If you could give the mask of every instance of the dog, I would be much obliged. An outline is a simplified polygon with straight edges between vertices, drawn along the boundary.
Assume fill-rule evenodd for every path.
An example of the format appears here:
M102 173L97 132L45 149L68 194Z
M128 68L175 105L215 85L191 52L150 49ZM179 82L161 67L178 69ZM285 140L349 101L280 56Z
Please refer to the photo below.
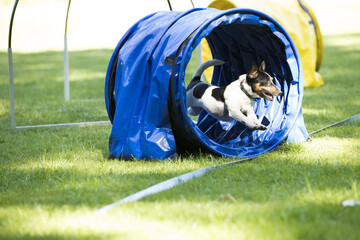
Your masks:
M273 83L273 79L269 74L265 72L265 63L263 60L259 68L254 62L248 74L240 75L238 79L225 86L215 86L205 82L201 81L200 77L205 70L211 66L217 66L226 63L218 59L214 59L203 63L199 66L187 88L187 97L186 101L188 114L195 116L199 115L204 110L215 119L223 121L228 121L235 120L254 130L266 130L266 127L258 119L254 111L254 98L263 98L269 101L273 101L273 96L280 96L283 92Z

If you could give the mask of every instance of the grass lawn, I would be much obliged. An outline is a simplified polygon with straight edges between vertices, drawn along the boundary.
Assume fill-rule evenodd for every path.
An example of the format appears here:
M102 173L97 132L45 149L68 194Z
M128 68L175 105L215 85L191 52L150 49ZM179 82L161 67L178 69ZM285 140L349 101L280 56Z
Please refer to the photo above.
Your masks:
M137 202L119 206L103 215L94 215L95 210L145 188L180 174L201 168L234 160L205 154L167 161L123 161L107 159L110 126L77 127L10 130L7 60L7 54L0 51L0 238L7 239L211 239L360 239L360 206L341 208L341 201L348 199L360 199L360 121L349 122L314 135L312 141L301 144L290 144L284 143L273 151L248 162L213 171L204 176L158 194L147 197ZM14 53L16 110L17 126L26 125L107 120L103 93L105 72L112 50L90 50L70 53L71 102L63 102L63 56L61 52L46 52L26 54ZM309 132L360 113L360 34L324 37L324 59L320 72L326 83L322 87L305 89L303 107L305 122ZM231 193L236 201L223 200L219 195ZM187 72L193 71L195 66L191 65Z

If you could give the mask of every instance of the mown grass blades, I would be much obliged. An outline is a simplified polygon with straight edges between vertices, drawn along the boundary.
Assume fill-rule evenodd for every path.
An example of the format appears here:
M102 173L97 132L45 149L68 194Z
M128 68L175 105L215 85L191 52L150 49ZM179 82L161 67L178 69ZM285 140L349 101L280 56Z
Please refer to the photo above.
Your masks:
M10 130L6 53L0 53L0 238L5 239L262 239L357 239L360 234L359 206L342 208L341 201L348 199L360 199L360 125L359 121L347 122L312 135L312 141L298 144L284 142L271 152L258 157L252 161L217 169L203 176L164 192L149 196L136 202L120 205L103 215L95 215L96 210L136 192L173 177L202 168L235 160L203 153L196 154L166 161L125 161L108 159L108 142L111 126L74 127ZM72 100L89 98L102 99L105 73L112 50L90 50L70 53L71 102L63 102L62 53L50 52L23 54L14 53L15 73L16 115L19 125L82 121L108 120L104 102L84 102ZM309 132L359 113L360 105L359 85L360 35L325 36L324 62L320 71L326 83L321 88L305 88L303 110L306 126ZM197 65L190 62L187 74L191 76ZM237 201L230 201L220 196L229 193Z
M103 90L108 59L111 57L111 50L88 50L90 51L74 52L70 52L70 102L65 102L64 98L63 52L52 52L32 53L24 54L14 53L15 99L15 104L16 120L17 126L59 123L107 120ZM2 79L1 84L1 100L4 106L9 106L7 76L7 65L5 52L1 54L3 69L0 73ZM9 111L9 107L5 109L0 108L0 112Z

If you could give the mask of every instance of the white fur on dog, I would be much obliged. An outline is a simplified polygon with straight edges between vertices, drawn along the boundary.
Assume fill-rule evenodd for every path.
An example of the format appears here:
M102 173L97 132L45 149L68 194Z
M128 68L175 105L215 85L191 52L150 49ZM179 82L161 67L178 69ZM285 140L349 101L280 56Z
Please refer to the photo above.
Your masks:
M226 86L224 93L225 102L219 101L212 97L212 90L218 87L210 85L209 83L210 87L206 89L204 95L199 99L194 97L193 94L194 87L187 92L187 109L189 114L195 116L199 115L202 110L206 110L211 116L219 120L224 121L230 121L235 119L240 122L253 129L257 128L261 128L261 126L265 128L257 118L254 111L254 98L258 98L261 97L252 92L251 88L246 82L246 74L244 74L239 77L239 79ZM242 84L244 89L253 98L249 98L246 93L241 90L240 84Z
M228 121L235 120L240 122L252 129L265 130L266 128L257 117L254 111L254 99L263 97L272 102L273 98L272 95L278 96L282 94L281 90L274 85L272 77L265 72L265 62L263 61L259 69L254 63L249 73L241 75L237 80L224 87L214 86L208 83L205 83L199 80L204 70L209 67L212 66L224 64L224 62L220 60L214 59L201 64L195 73L193 79L188 87L187 94L187 109L189 114L195 116L199 115L203 109L216 119L223 121ZM253 85L249 86L248 80ZM216 89L217 93L213 93L214 89ZM253 91L252 86L253 86L256 92ZM199 86L198 90L195 89ZM197 90L196 94L193 93Z

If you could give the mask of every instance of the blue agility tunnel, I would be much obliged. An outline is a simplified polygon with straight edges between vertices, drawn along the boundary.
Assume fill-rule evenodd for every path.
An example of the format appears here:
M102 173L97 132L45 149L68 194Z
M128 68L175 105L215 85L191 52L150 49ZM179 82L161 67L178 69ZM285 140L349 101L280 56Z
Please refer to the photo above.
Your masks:
M141 19L123 36L113 53L107 71L105 86L105 97L108 114L112 127L109 143L109 150L111 158L166 159L173 156L176 152L183 153L201 150L229 157L249 157L259 155L271 150L285 140L300 142L308 138L301 111L303 92L303 77L300 59L294 44L283 27L272 18L258 11L247 9L222 10L210 9L195 9L185 12L158 12ZM266 70L275 80L276 84L283 91L283 95L270 102L263 99L256 99L255 112L267 127L265 131L254 131L235 121L223 122L216 120L203 111L196 123L188 116L186 108L186 86L184 80L187 65L195 48L204 37L208 41L213 58L224 60L225 64L214 68L212 84L220 86L228 84L249 70L253 61L259 64L264 59L266 63Z

